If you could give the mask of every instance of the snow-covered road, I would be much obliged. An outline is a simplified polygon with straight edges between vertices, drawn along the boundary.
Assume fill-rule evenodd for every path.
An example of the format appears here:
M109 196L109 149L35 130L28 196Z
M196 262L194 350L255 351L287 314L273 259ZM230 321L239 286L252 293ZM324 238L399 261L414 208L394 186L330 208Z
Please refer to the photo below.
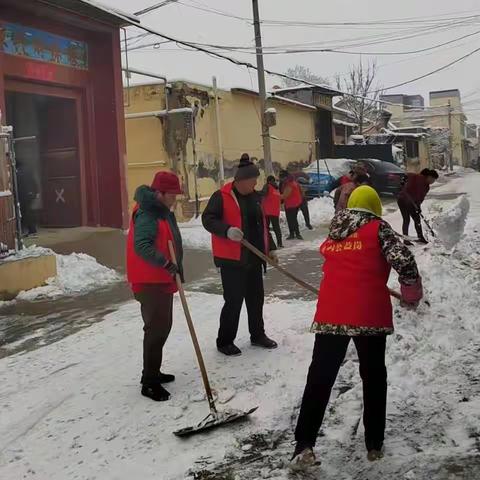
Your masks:
M114 480L183 479L189 469L195 479L289 479L289 474L285 467L292 448L292 434L314 339L308 331L315 305L315 300L269 297L265 311L268 333L279 342L279 349L267 353L249 346L245 318L242 322L238 344L245 354L229 360L217 353L214 346L221 296L191 291L189 298L212 382L222 406L245 408L260 405L252 420L181 441L170 432L201 420L208 410L180 305L175 303L175 326L167 346L165 370L177 374L177 381L171 385L172 399L166 404L156 404L140 396L138 383L141 358L141 321L137 304L130 301L103 321L61 341L22 355L14 355L0 361L0 479L89 479ZM469 174L452 178L435 193L466 192L470 207L465 232L453 252L440 244L416 252L430 306L422 305L416 313L395 308L396 332L388 341L389 395L386 459L373 465L365 462L362 425L356 431L362 411L361 388L355 352L351 350L340 373L317 452L323 463L311 478L344 480L427 479L480 479L480 386L478 367L480 360L480 174ZM462 199L439 200L435 197L425 208L438 225L461 228ZM281 254L287 258L295 254L295 246ZM388 215L388 220L398 225L399 215Z

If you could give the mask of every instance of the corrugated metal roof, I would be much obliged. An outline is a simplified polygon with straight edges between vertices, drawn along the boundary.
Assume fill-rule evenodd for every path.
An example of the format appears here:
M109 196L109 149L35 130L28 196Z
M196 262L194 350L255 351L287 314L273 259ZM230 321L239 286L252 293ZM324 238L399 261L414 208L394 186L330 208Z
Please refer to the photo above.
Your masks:
M42 3L66 10L78 14L107 23L120 26L133 25L137 25L141 22L136 16L123 12L119 10L96 2L92 0L36 0Z

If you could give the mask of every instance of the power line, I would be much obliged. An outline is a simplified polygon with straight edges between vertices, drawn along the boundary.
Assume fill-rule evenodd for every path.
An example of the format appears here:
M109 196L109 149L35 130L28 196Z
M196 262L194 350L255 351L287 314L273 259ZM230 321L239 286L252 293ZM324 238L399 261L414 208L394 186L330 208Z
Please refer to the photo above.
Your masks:
M138 25L138 27L153 35L155 35L180 45L185 46L204 53L215 58L225 60L238 66L243 66L249 68L257 69L256 66L248 62L242 61L208 49L201 46L197 46L189 42L178 39L157 31L145 25ZM473 51L454 61L440 68L414 79L392 86L373 91L368 93L376 93L388 90L414 82L432 75L452 66L480 51L480 47ZM266 73L282 78L293 80L302 84L318 87L326 88L331 90L332 88L327 85L321 85L291 76L286 74L265 69ZM359 95L354 95L348 92L343 92L336 89L340 94L363 99L372 100L371 98ZM395 104L391 102L376 100L379 103L403 106L403 104ZM121 13L119 16L122 17Z
M134 13L135 16L141 16L151 12L167 5L179 1L177 0L165 0L159 3L158 3L146 8Z
M475 49L467 54L443 66L425 74L410 80L391 86L374 91L368 93L377 93L389 90L410 84L422 79L426 78L439 72L449 68L454 65L466 59L480 51L480 47Z
M336 53L354 55L390 56L407 55L411 55L425 52L437 49L480 34L480 30L448 41L428 47L416 50L400 52L370 52L346 51L329 48L317 49L301 49L277 51L273 52L264 51L264 55L281 55L288 54L311 53ZM209 47L219 50L233 51L241 53L256 54L254 51L247 51L246 48L251 49L253 47L247 47L245 48L196 42L188 42L193 45ZM154 43L143 44L133 48L130 48L129 51L134 51L140 49L157 46L159 42L152 42ZM269 47L265 47L267 50Z

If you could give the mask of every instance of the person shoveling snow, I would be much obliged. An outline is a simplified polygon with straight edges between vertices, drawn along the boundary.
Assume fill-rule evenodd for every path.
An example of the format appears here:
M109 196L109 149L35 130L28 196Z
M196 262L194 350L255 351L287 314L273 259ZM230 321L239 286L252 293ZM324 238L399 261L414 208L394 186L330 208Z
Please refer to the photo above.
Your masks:
M391 267L398 271L401 288L402 303L414 308L423 297L421 278L413 255L397 236L389 224L381 219L382 207L378 194L370 186L359 186L350 196L347 210L343 210L334 217L327 240L321 245L321 252L325 259L316 312L312 329L316 336L312 362L309 371L295 433L296 445L291 464L293 469L302 469L316 464L313 451L336 377L345 357L349 343L352 338L358 353L364 392L364 411L365 441L369 460L382 459L386 417L387 377L385 362L386 336L393 333L392 306L387 285Z
M424 201L426 196L430 189L430 187L439 177L438 173L434 170L428 169L424 169L420 174L408 173L407 180L398 198L398 203L403 219L402 232L404 236L408 237L409 232L410 218L413 220L418 237L418 242L426 244L428 242L423 234L422 221L422 216L421 206ZM431 226L427 223L428 228L431 230Z

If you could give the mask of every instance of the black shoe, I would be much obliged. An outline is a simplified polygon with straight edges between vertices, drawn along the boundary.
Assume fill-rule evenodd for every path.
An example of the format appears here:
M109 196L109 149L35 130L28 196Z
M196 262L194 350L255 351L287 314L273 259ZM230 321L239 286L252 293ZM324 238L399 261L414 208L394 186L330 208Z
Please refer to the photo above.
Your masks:
M252 338L251 340L251 344L252 346L256 346L268 349L275 349L279 346L276 342L264 335L263 337L256 338Z
M228 345L222 346L218 346L217 344L217 350L227 356L240 356L242 353L240 349L235 345L233 343Z
M288 235L290 236L286 237L286 240L294 240L295 238L295 236L293 235Z
M160 372L159 377L160 384L161 383L170 383L174 381L175 381L175 376L171 374L165 374Z
M297 234L296 237L297 240L304 240L303 236L301 234Z
M306 225L306 226L309 230L313 230L313 226L309 224L310 225Z
M416 240L417 243L424 244L428 244L429 242L423 237L419 237L418 240Z
M157 384L147 385L143 385L141 391L142 395L151 399L155 401L166 401L170 399L170 394L161 384Z
M175 376L170 374L166 374L159 372L158 376L149 379L145 381L143 375L142 375L140 384L141 383L142 384L146 383L151 385L155 384L170 383L174 381L175 381Z

